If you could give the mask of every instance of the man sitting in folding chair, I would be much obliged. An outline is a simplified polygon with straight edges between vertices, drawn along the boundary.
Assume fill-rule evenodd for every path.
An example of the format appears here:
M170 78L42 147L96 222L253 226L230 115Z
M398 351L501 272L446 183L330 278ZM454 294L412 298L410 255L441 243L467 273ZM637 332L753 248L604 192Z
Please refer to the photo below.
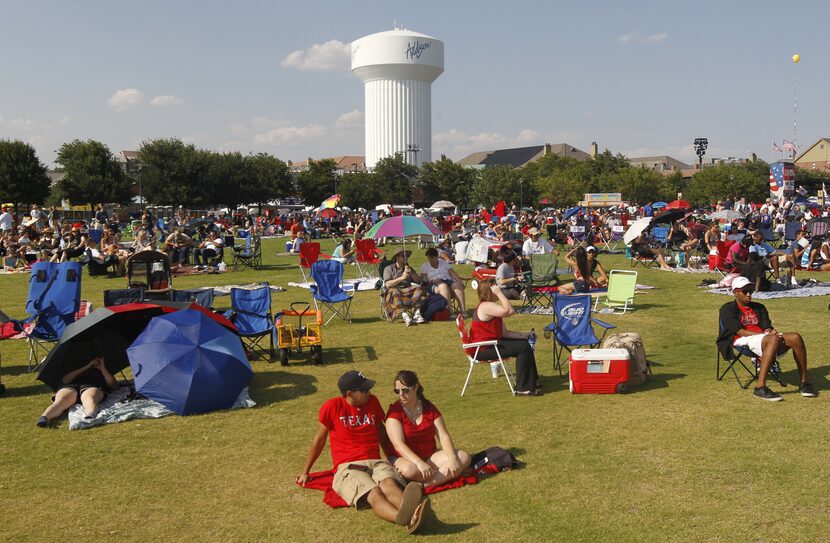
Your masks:
M662 247L650 245L649 241L646 237L645 232L632 241L630 249L632 254L632 265L635 266L638 262L643 263L644 267L653 262L657 262L661 269L668 270L672 269L667 263L665 259L665 254Z
M780 401L783 397L766 387L766 377L774 360L791 349L800 373L800 394L805 397L813 397L817 395L813 387L807 380L807 356L805 343L801 335L794 332L779 332L773 327L764 304L752 302L751 298L754 287L747 278L740 276L731 281L735 300L724 304L720 310L721 330L717 340L718 348L725 358L730 358L732 348L746 348L760 358L760 366L757 378L758 382L754 390L755 397L768 401Z

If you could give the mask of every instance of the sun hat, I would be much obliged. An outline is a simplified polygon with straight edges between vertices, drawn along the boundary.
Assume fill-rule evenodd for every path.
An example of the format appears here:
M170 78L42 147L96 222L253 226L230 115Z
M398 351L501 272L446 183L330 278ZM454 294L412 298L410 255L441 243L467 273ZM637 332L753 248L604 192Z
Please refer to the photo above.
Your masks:
M528 234L529 236L538 235L540 234L540 230L538 228L534 227L533 227L528 230Z
M400 254L405 252L406 258L407 258L411 257L412 253L412 251L408 250L404 250L403 246L391 254L390 259L393 260Z

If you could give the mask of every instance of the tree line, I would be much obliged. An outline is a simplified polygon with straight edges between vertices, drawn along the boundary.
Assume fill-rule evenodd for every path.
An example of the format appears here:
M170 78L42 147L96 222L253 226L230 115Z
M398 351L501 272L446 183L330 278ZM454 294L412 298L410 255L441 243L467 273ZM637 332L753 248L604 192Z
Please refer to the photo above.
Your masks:
M342 194L342 204L353 208L374 206L383 203L411 203L416 195L426 206L437 200L449 200L465 209L482 205L490 207L501 200L534 207L545 197L555 206L570 206L583 199L585 193L620 192L626 201L641 202L674 199L679 191L694 204L705 205L732 195L745 196L752 201L763 201L769 193L769 164L763 161L714 165L696 173L691 180L684 180L678 171L666 176L650 169L631 166L626 157L606 151L587 161L551 155L522 167L498 166L476 169L466 168L445 157L418 167L408 164L400 154L380 160L372 172L339 172L333 159L312 160L302 172L292 176L285 161L266 153L213 152L175 139L146 140L140 147L140 166L130 177L106 145L93 140L75 140L61 145L55 160L64 177L52 186L43 165L30 145L18 140L0 140L0 200L17 204L57 204L64 198L75 204L128 204L139 191L148 204L180 204L190 207L224 206L235 210L240 204L261 203L290 196L302 198L308 205L315 205L336 192Z

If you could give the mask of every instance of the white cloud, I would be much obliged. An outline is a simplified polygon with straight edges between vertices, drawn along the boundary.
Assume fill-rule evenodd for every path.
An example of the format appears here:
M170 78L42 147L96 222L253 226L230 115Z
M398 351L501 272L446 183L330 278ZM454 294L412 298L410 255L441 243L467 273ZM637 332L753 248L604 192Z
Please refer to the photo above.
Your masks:
M132 108L140 104L144 99L143 93L137 89L131 88L117 90L107 101L109 107L118 111L124 111Z
M531 143L539 141L540 133L533 130L528 129L524 129L519 132L517 138L517 142L524 143Z
M350 44L341 42L338 40L331 40L322 44L315 44L306 50L298 50L294 51L288 55L281 61L281 65L285 68L295 68L301 70L315 71L318 70L348 70L350 66Z
M156 96L149 101L150 105L158 107L174 106L178 106L184 103L183 99L174 95L168 95L164 95Z
M356 109L339 116L335 123L335 126L340 128L353 127L362 127L364 123L364 113Z
M58 122L63 125L69 124L72 120L72 117L70 116L65 116Z
M311 124L303 126L290 126L275 128L266 132L256 134L254 137L254 143L260 145L278 145L298 141L306 141L319 139L327 133L327 129L321 125Z
M663 41L668 37L668 33L660 32L645 36L639 31L633 31L633 32L619 36L616 41L621 44L638 43L658 43Z

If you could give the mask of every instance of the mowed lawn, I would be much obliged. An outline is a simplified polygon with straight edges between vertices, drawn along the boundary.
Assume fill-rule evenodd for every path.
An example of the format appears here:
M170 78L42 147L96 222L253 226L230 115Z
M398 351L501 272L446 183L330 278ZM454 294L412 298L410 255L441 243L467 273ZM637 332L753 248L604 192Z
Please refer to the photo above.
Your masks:
M756 400L731 379L715 381L715 344L718 308L730 298L705 293L695 285L708 275L669 273L639 268L639 282L658 287L637 297L634 313L598 317L642 336L656 375L645 385L625 395L570 395L566 380L553 373L551 340L538 339L537 358L546 394L540 398L511 398L503 379L493 380L487 367L477 367L465 399L458 396L468 368L453 321L408 327L381 321L377 291L358 292L353 307L354 323L335 321L324 330L324 366L312 366L307 357L294 357L289 368L256 359L250 393L257 408L196 416L134 421L83 431L68 431L65 418L52 429L37 429L34 421L48 404L51 392L26 371L26 344L22 341L1 341L2 379L8 388L0 404L0 540L44 542L68 538L101 541L390 541L410 539L402 529L379 520L370 512L327 508L320 492L297 487L293 481L304 463L322 401L337 394L336 380L346 370L359 369L378 382L375 391L384 407L394 400L392 378L400 368L418 371L427 396L442 410L456 445L473 453L494 444L512 449L527 467L492 476L474 485L432 496L434 515L426 520L420 539L435 541L828 541L830 534L830 457L827 453L830 424L828 296L765 302L778 330L799 330L807 340L811 379L821 393L816 400L799 396L793 357L783 359L787 388L771 383L786 399L776 404ZM176 278L176 288L267 281L284 287L299 276L295 257L276 256L282 240L264 241L265 270ZM13 317L23 317L28 275L1 275L1 310ZM101 307L103 289L124 287L125 279L91 278L83 274L83 297ZM274 311L311 297L307 290L292 287L273 296ZM507 320L510 328L542 330L550 317L517 315ZM599 255L606 268L630 269L623 256ZM314 469L330 468L328 447ZM468 309L477 303L473 290L468 288ZM230 298L220 297L215 305L226 308ZM422 251L416 250L415 265L423 263Z

